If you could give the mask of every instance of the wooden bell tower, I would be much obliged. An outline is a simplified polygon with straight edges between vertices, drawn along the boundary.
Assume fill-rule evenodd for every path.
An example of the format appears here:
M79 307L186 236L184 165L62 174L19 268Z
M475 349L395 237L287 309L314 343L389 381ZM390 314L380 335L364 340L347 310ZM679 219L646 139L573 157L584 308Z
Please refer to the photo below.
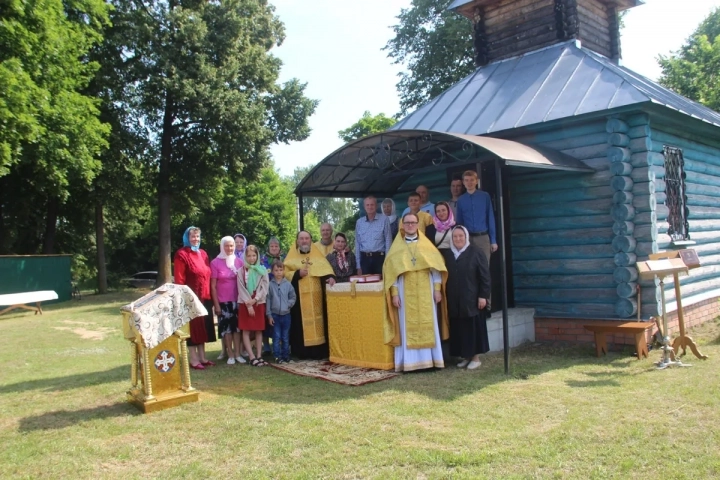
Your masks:
M474 26L475 63L480 66L502 59L516 56L555 44L574 39L580 40L583 46L617 62L621 57L619 22L618 14L622 11L644 3L640 0L456 0L448 7L471 20Z

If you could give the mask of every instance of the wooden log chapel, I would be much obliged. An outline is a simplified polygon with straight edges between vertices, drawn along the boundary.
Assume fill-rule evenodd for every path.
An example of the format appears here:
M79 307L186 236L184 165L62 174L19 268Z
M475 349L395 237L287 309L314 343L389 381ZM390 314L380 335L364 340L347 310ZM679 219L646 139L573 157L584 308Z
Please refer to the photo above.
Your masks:
M504 257L508 288L508 307L534 307L536 340L592 341L591 335L580 327L588 319L649 318L661 313L659 285L639 278L636 263L661 250L694 247L703 265L680 279L686 327L720 316L720 114L675 93L620 65L621 54L618 13L643 3L639 0L455 0L448 7L473 23L476 71L397 123L391 130L343 146L320 162L295 190L299 196L361 197L366 194L394 197L403 208L408 194L419 184L430 186L431 202L448 198L450 179L467 168L478 168L483 189L492 194L496 216L505 241L505 255L492 255L494 285ZM664 283L670 312L676 310L674 284ZM496 169L501 169L502 184L496 185Z

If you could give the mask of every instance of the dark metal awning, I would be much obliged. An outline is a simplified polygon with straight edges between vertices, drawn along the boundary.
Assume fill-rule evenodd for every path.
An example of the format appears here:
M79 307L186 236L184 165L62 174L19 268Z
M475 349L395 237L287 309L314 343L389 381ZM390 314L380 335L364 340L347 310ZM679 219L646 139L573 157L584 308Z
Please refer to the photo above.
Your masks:
M527 145L513 141L489 137L424 130L393 130L369 136L347 144L325 158L311 170L295 189L296 195L320 197L360 197L370 194L381 196L393 195L415 175L474 165L483 161L499 159L509 166L527 167L582 172L593 172L594 170L575 158L555 150Z

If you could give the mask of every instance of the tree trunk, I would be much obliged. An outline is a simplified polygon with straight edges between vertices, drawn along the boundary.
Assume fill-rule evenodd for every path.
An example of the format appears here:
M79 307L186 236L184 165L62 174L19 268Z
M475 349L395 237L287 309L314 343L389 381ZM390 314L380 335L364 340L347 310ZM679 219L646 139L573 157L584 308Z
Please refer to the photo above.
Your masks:
M97 251L97 276L98 292L102 294L107 293L107 274L105 254L104 235L104 228L103 205L99 199L95 206L96 245Z
M158 224L159 250L158 277L157 284L161 285L171 281L171 195L170 174L172 151L174 104L172 93L168 91L166 97L161 144L161 154L159 167L158 188Z
M47 205L47 209L46 222L42 254L55 254L55 240L57 225L57 220L59 212L59 199L56 197L49 197Z

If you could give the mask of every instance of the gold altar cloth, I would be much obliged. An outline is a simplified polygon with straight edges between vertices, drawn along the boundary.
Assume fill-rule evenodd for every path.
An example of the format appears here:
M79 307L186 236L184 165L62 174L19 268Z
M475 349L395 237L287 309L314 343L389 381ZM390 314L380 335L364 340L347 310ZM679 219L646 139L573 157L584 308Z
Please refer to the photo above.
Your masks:
M383 282L363 284L341 283L326 288L330 361L341 364L386 370L394 370L394 348L384 344L383 324L385 305L385 298L383 290Z

